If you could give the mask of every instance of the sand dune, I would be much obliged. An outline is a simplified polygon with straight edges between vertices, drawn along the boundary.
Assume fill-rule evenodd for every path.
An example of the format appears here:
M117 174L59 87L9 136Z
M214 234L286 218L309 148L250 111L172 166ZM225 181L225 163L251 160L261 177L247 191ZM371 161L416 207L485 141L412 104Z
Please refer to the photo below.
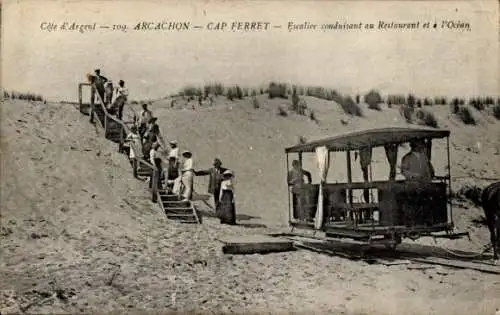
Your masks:
M347 118L336 104L307 97L308 106L314 109L319 120L317 124L302 116L278 117L276 113L277 106L287 106L287 100L269 100L259 95L262 109L253 109L249 100L229 102L221 98L214 107L169 109L169 100L153 103L152 108L167 139L178 139L181 149L193 150L196 169L209 167L214 156L219 156L226 167L234 169L237 177L237 210L242 226L221 226L217 220L206 217L202 225L181 225L166 220L157 206L151 203L145 184L133 178L128 163L111 142L104 140L97 129L71 105L32 103L9 100L2 104L2 147L0 298L1 314L23 310L35 313L155 310L222 312L360 314L492 314L500 304L500 277L471 271L460 271L438 268L427 270L409 270L404 266L371 265L305 251L270 255L226 256L222 254L219 239L225 236L264 233L286 227L287 215L286 173L284 148L296 143L299 136L312 139L350 130L391 125L404 125L396 109L375 112L365 108L366 118L351 119L346 127L339 120ZM448 115L449 107L431 107L443 127L452 129L452 174L457 185L467 182L484 183L472 177L500 177L498 159L500 124L476 112L481 119L477 127L465 127ZM481 210L467 204L456 210L457 225L473 232L474 241L485 242L486 229L472 226L469 220L481 214ZM375 176L385 177L385 157L377 153L374 157L380 169ZM342 180L344 169L340 166L331 170L330 178ZM196 178L196 191L205 191L207 179ZM473 247L467 241L446 244L464 249ZM315 174L314 158L305 165ZM477 142L481 143L481 155L473 151ZM436 158L445 148L436 144ZM435 164L439 170L445 165L437 158ZM269 229L249 227L265 224Z

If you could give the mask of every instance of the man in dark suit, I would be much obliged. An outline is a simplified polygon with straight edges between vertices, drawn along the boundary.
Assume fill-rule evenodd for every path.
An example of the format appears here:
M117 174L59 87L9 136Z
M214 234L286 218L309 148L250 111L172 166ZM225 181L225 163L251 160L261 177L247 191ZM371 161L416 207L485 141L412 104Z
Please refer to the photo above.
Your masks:
M305 176L308 180L308 184L312 184L312 177L310 172L302 168L301 163L297 160L292 160L292 169L288 173L287 179L292 195L293 215L294 219L299 220L303 220L306 214L303 208L305 203L304 197L304 193L302 192L302 188L305 183L304 178Z
M195 171L195 176L204 176L208 175L210 176L209 180L208 193L213 195L214 199L215 208L217 209L219 202L219 198L222 179L222 175L227 169L222 166L222 161L218 158L214 159L213 167L207 170Z

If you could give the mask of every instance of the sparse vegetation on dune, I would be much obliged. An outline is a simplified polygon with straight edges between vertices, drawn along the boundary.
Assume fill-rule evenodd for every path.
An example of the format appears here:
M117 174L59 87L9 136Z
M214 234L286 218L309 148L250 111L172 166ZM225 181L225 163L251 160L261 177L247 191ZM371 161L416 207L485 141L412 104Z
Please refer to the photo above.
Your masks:
M201 88L193 86L186 86L182 88L182 89L179 93L180 96L182 97L186 97L194 99L195 96L199 96L202 95L202 91Z
M435 105L449 105L452 113L458 117L464 124L473 125L477 123L468 105L479 111L484 111L488 109L487 113L493 115L496 119L500 119L500 99L491 96L473 97L467 99L460 97L452 97L449 102L447 97L441 96L430 97L426 96L417 96L412 93L406 94L389 94L384 98L379 91L373 89L362 95L357 94L353 97L348 95L343 95L335 89L318 86L312 86L292 85L281 82L272 81L266 87L244 88L236 84L227 87L217 82L205 84L202 88L190 85L183 87L178 95L188 101L197 100L201 97L205 100L212 96L224 96L231 101L250 97L253 108L257 109L262 107L256 96L267 93L269 98L289 99L291 103L288 109L282 108L288 116L288 111L301 115L309 115L313 121L317 121L316 115L311 108L306 114L307 105L301 95L307 96L338 103L347 115L363 117L363 112L360 106L362 100L368 108L378 111L382 110L381 104L387 104L388 108L398 105L401 116L409 123L416 123L437 128L437 120L429 110L420 110L423 106L428 107ZM21 96L21 99L34 98L32 94L26 93ZM282 112L278 111L280 116L285 116ZM5 97L12 96L5 92ZM133 105L141 102L132 101Z
M414 107L406 104L400 107L400 113L407 123L412 123L413 121L413 116L415 111Z
M476 185L472 184L466 184L458 189L457 191L453 192L452 198L458 200L462 201L466 201L467 200L471 202L476 206L480 206L481 204L481 194L484 187L480 187Z
M388 95L387 98L387 103L389 106L394 105L405 105L407 104L407 100L405 96L403 95Z
M221 83L208 83L210 84L206 84L203 88L204 93L204 97L206 98L210 95L219 96L224 95L225 88L223 84Z
M368 104L368 108L380 111L381 109L380 105L383 101L381 96L379 92L374 90L370 90L364 97L364 101ZM359 105L359 96L357 96L356 104L357 102Z
M310 96L329 101L334 101L338 103L342 103L342 96L338 91L334 89L330 89L322 87L314 86L309 87L305 88L305 95Z
M287 85L283 83L271 82L268 87L267 89L267 93L268 93L270 99L277 98L281 98L286 99L288 98L287 93Z
M476 125L476 121L469 107L462 105L458 105L454 104L452 108L452 111L464 124L469 125Z
M346 114L353 116L363 117L363 113L360 106L353 100L351 96L345 96L339 104Z
M431 127L436 128L438 127L438 123L437 120L434 115L430 112L424 109L418 109L415 114L415 115L417 119L417 124Z
M244 95L243 89L238 85L234 85L226 88L226 95L229 100L238 99L243 99Z
M10 92L4 91L4 98L7 99L15 99L31 101L43 101L45 100L43 96L39 94L28 92L22 92L12 91Z
M494 106L493 105L492 111L493 115L496 119L500 120L500 103L498 104Z

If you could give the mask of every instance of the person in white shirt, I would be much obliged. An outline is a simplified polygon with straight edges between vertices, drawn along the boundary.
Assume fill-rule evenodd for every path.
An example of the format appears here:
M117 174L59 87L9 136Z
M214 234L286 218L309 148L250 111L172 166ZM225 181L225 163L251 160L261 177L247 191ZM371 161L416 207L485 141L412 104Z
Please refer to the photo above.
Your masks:
M121 120L123 116L123 109L126 102L128 98L129 93L127 88L125 87L125 83L123 80L119 80L119 85L116 89L117 97L114 102L112 106L114 107L112 108L118 108L117 117Z
M158 150L160 146L159 143L155 142L152 146L152 147L149 154L150 156L150 161L157 169L159 173L157 174L159 175L157 179L157 189L160 190L162 189L162 181L163 175L162 160L159 154ZM149 186L151 189L152 185L153 179L153 174L150 179L150 183Z
M137 128L136 126L132 126L131 131L127 136L125 140L125 141L129 146L130 150L129 152L129 156L130 160L138 158L142 155L142 144L140 140L140 137L137 132Z
M421 180L430 181L434 176L434 169L425 152L425 142L421 140L419 141L414 141L410 142L411 151L405 155L402 159L401 164L401 172L406 179L413 180Z
M183 164L181 170L181 180L184 188L182 194L183 200L191 200L192 198L193 185L194 175L194 170L193 166L192 153L189 151L183 151L182 155L184 159Z
M131 163L133 168L137 169L137 160L143 157L142 148L142 144L139 134L138 136L137 128L136 126L132 126L131 131L127 136L125 140L125 145L128 146L130 163ZM137 175L135 171L134 170L134 175L137 179ZM126 151L126 146L125 149Z
M179 150L177 146L178 144L178 142L174 140L173 140L169 142L171 148L168 155L169 159L170 157L174 157L177 161L178 159L178 150Z

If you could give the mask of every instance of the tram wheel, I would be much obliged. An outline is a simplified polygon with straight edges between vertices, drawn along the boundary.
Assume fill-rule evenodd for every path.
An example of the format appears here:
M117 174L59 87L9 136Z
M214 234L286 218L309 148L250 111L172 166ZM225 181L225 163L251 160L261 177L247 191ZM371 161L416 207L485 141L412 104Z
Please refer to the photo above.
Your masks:
M388 241L385 246L388 249L392 251L395 251L398 245L401 244L402 240L401 236L402 235L394 233L396 234L387 235L386 234L384 238L388 240Z

